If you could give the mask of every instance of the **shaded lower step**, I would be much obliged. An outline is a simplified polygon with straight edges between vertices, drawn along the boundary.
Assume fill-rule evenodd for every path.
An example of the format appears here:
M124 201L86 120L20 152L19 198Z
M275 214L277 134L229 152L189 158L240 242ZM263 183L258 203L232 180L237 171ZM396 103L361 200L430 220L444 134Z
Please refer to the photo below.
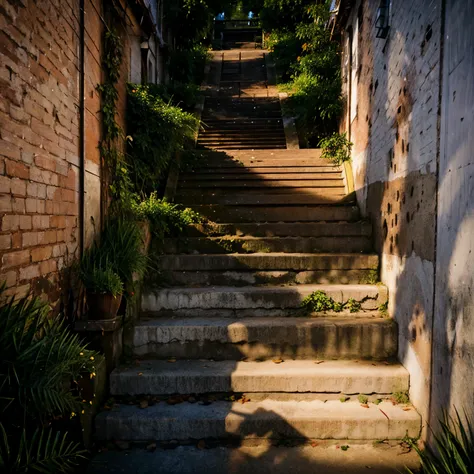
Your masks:
M399 364L386 365L382 362L375 366L372 362L336 361L327 361L317 364L312 360L288 360L276 365L273 361L253 362L231 361L199 361L193 360L170 362L154 360L156 361L141 361L139 366L121 367L114 370L110 377L110 395L147 395L200 394L216 392L259 393L298 393L388 394L409 391L409 375L406 369Z
M246 222L300 222L307 221L311 222L318 221L357 221L360 217L358 206L350 205L333 205L279 206L274 207L260 206L231 206L209 205L192 205L190 207L203 216L212 221L219 222L233 222L237 223Z
M307 441L303 446L270 446L265 443L259 446L219 447L212 449L201 449L195 446L179 446L174 449L158 449L153 452L138 448L123 451L105 450L96 455L92 460L86 474L103 474L112 473L133 474L149 474L153 473L170 474L286 474L290 472L300 474L367 474L371 472L378 474L398 474L405 471L407 467L415 472L420 466L418 457L414 449L409 452L397 442L373 445L372 442L363 444L348 442L350 448L346 451L342 450L337 441L329 441L311 442ZM206 447L215 445L209 442Z
M378 270L378 256L374 254L314 254L256 253L255 254L205 255L165 255L158 258L158 263L161 269L166 270L192 271L219 270L297 270L301 271L324 270L344 270L369 269Z
M199 236L204 235L222 236L227 235L265 237L285 236L302 237L370 237L372 233L372 225L368 222L360 221L358 222L297 222L287 223L283 222L271 223L215 223L199 224L191 226L188 230L189 235Z
M305 173L298 170L288 169L285 171L280 171L271 173L267 171L258 173L256 172L253 173L247 172L240 174L231 174L231 175L219 173L212 175L205 173L196 173L182 174L180 178L182 182L193 181L203 181L205 182L211 180L215 181L236 180L293 180L291 181L297 180L340 181L342 186L344 186L340 172L327 172L323 173L317 172L309 172Z
M291 287L254 287L250 286L240 288L219 286L219 287L156 289L143 294L142 301L142 310L148 312L190 310L214 310L227 309L238 310L249 309L254 311L271 309L288 310L300 310L303 299L315 292L323 292L336 302L343 304L352 299L358 303L358 310L377 310L381 305L386 303L388 298L387 288L383 285L299 285Z
M298 193L294 194L286 193L281 194L273 193L258 194L254 193L237 194L225 192L183 192L178 194L175 198L175 202L187 205L194 204L241 205L307 205L330 204L339 204L356 203L354 196L345 194L342 188L326 188L328 189L312 193Z
M286 145L281 145L258 143L248 144L250 145L242 144L235 144L237 145L229 144L223 144L222 146L218 144L208 145L204 146L203 144L198 146L217 150L253 150L275 149L279 148L282 149L286 149Z
M321 178L323 179L315 179L310 177L301 176L295 179L281 177L271 178L259 177L230 180L215 180L210 177L205 180L196 181L192 180L188 181L184 180L180 180L179 185L180 188L202 188L211 187L244 188L255 187L264 189L270 187L294 187L299 188L310 187L317 188L336 187L344 190L344 185L341 178L331 179Z
M100 413L96 418L95 424L97 440L130 440L134 441L199 439L214 438L219 439L234 438L245 439L280 438L339 439L368 440L401 439L408 435L416 439L420 432L420 417L414 409L405 411L399 406L394 406L388 402L363 408L358 402L348 402L343 404L338 401L284 402L265 400L257 403L223 402L215 402L207 406L187 403L173 406L160 403L146 409L141 409L135 406L121 405L113 410Z
M160 272L159 282L160 286L189 286L193 287L212 286L234 286L239 287L251 285L258 286L281 285L322 284L357 284L374 283L378 281L378 271L370 269L361 269L357 270L345 269L334 269L330 270L312 270L308 271L282 270L263 270L205 271L201 270L191 271L178 271L166 270Z
M141 321L132 329L130 347L135 356L163 359L175 358L188 359L240 360L245 357L251 360L266 360L278 357L285 359L367 359L384 360L397 356L397 324L391 319L373 317L369 318L344 316L313 318L291 317L276 317L271 319L264 317L258 317L235 319L218 317L198 318L180 318L174 317L160 317Z
M342 236L318 237L272 237L268 238L256 237L238 237L234 235L223 237L197 237L166 239L162 251L167 254L186 254L199 253L204 254L221 253L248 253L271 252L300 253L337 252L369 252L372 248L372 242L370 237L346 237Z

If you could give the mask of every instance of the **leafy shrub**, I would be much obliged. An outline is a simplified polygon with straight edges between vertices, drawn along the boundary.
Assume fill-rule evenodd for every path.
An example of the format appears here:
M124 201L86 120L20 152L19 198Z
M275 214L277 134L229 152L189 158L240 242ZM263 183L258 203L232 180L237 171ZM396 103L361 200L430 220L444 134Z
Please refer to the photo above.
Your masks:
M190 208L181 208L179 205L170 203L157 197L156 193L152 193L148 199L136 204L134 211L135 216L139 219L147 218L150 222L152 233L160 239L170 236L177 236L183 232L188 225L202 222L202 217Z
M323 291L318 290L305 297L301 305L302 307L310 312L323 312L333 310L340 310L338 304Z
M110 265L106 265L104 269L94 264L90 265L91 266L85 264L81 265L81 279L85 288L95 293L103 294L110 293L115 297L123 292L123 283L118 274L114 271Z
M204 68L210 57L208 49L204 45L194 44L192 47L177 49L171 52L168 61L168 68L171 82L189 83L199 85L203 82L204 76Z
M456 417L449 417L445 415L443 421L440 421L440 427L439 434L434 434L434 450L428 447L423 452L414 441L410 443L412 447L417 453L421 461L422 469L423 474L458 474L462 473L466 474L474 472L474 427L471 420L467 418L463 421L456 410ZM411 470L407 469L407 473L414 474Z
M81 410L82 398L78 382L82 376L92 376L96 354L88 350L66 326L60 316L52 318L48 307L37 298L25 297L15 302L12 298L0 305L0 471L10 473L33 471L51 473L71 471L84 455L78 444L70 440L69 435L56 431L54 423L61 419L65 420ZM4 290L4 285L0 290L0 297Z
M319 147L322 148L322 158L327 159L336 165L340 165L344 162L351 160L351 150L353 145L347 138L345 133L341 134L335 133L330 136L323 139L319 142Z
M93 244L86 252L80 264L80 276L87 289L88 285L92 288L99 284L113 289L117 294L121 292L114 274L118 277L124 287L128 292L133 293L135 281L142 278L148 268L148 259L144 252L144 239L143 230L136 221L127 217L115 217L108 220L102 233L100 241Z
M128 133L131 138L129 149L131 157L129 161L130 176L135 188L136 192L150 193L158 189L162 177L167 170L177 151L182 150L187 142L192 143L198 122L195 117L179 108L166 103L160 96L160 87L152 84L146 85L138 85L130 84L128 88L128 100L127 115Z
M281 32L277 31L269 34L266 38L266 46L271 52L272 59L274 60L278 76L280 82L284 82L289 81L297 66L297 59L300 55L302 50L302 41L298 39L294 32Z
M200 89L198 85L190 83L186 83L175 81L168 84L158 84L153 86L156 93L162 98L164 102L168 103L174 106L180 107L186 111L192 111L200 95Z

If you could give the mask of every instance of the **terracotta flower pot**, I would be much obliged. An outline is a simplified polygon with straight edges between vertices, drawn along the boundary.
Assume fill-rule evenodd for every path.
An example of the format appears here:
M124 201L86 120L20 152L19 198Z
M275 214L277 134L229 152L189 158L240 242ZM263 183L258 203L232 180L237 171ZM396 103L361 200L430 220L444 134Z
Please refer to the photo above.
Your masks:
M116 316L122 300L122 294L118 294L115 298L112 294L108 293L103 294L90 292L87 292L88 314L89 319L93 320L114 319Z

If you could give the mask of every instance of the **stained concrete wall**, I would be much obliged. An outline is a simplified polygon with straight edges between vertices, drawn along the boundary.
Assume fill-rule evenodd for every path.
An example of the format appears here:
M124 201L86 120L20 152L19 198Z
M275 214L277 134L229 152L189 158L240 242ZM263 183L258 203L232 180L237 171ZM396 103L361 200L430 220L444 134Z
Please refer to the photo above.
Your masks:
M381 255L381 279L388 286L390 295L389 312L399 324L399 358L411 374L410 396L425 420L428 420L431 368L431 351L434 277L436 212L436 173L437 169L441 23L441 0L414 0L410 2L393 1L390 18L390 31L387 39L376 38L375 15L381 2L374 0L356 2L345 25L345 51L352 51L352 59L343 58L343 81L347 107L343 128L350 133L351 140L354 144L352 165L357 195L362 211L373 223L376 249Z
M474 1L451 0L446 2L446 12L441 115L441 146L439 166L437 253L433 349L432 419L433 423L439 416L442 408L448 409L452 415L454 406L474 417L474 133L474 32L471 25L474 14Z

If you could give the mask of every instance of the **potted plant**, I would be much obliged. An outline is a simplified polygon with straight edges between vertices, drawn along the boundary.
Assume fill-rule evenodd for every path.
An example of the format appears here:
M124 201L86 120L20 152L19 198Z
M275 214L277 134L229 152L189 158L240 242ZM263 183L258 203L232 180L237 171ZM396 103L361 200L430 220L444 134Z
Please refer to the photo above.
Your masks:
M86 255L82 261L80 275L86 291L86 298L89 311L88 310L89 319L97 320L108 319L115 319L122 300L123 290L123 284L119 276L113 269L112 265L108 263L102 265L98 262L91 261L90 255Z

